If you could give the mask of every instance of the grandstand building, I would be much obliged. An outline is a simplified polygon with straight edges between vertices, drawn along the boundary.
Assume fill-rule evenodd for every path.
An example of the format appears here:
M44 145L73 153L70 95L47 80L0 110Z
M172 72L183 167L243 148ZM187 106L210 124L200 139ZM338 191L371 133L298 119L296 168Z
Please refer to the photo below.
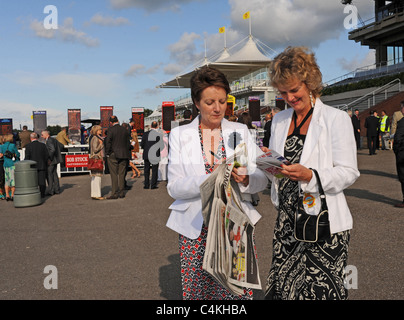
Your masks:
M383 0L375 0L374 18L364 21L360 26L349 33L349 39L375 50L375 64L357 69L325 84L321 101L344 110L350 110L359 109L362 128L361 134L366 136L366 130L363 126L366 118L371 110L379 113L384 109L388 116L392 116L395 111L399 110L400 102L404 100L404 63L403 59L404 53L404 0L387 1ZM352 1L346 1L347 5Z

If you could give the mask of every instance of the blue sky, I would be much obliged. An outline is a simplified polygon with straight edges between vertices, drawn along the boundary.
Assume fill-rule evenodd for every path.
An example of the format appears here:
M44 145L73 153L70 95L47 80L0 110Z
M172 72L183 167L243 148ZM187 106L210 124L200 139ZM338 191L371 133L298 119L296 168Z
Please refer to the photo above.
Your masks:
M344 27L344 7L339 0L326 1L314 0L95 0L82 1L58 0L21 0L9 1L1 0L0 8L0 118L13 118L14 129L26 124L32 129L31 111L46 110L48 125L67 125L67 108L78 108L82 109L82 119L89 117L99 117L99 107L112 105L120 121L128 121L132 107L155 109L163 101L172 100L186 93L184 89L156 89L158 85L171 79L177 74L203 58L206 43L209 56L223 49L224 44L223 35L218 32L219 27L226 27L227 46L230 47L248 35L248 20L243 20L242 14L250 10L253 36L278 52L290 45L306 45L315 52L325 81L338 77L357 68L374 63L374 52L348 39L348 31ZM57 8L58 30L46 30L43 23L50 14L43 11L48 4ZM355 4L363 21L372 17L374 0L356 0Z

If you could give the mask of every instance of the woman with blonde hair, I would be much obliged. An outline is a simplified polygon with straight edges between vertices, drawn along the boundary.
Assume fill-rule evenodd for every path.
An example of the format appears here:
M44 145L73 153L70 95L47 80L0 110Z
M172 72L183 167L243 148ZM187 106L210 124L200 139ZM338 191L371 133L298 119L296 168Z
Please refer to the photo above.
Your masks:
M135 160L136 159L138 158L138 154L140 150L137 132L134 128L131 132L131 144L132 148L131 153L132 158L129 162L129 166L130 165L132 170L132 174L131 178L140 177L141 173L139 169L136 167Z
M274 229L272 265L267 280L266 299L347 299L347 290L344 285L344 274L346 265L352 218L343 191L355 182L358 176L356 145L352 129L351 120L346 112L326 105L319 99L322 86L322 76L313 53L304 47L288 47L273 60L269 71L272 85L290 107L273 116L269 148L279 153L289 161L291 165L282 165L282 178L272 178L271 199L278 211L278 215ZM319 202L319 183L312 169L317 171L326 196L328 206L330 237L322 241L308 242L297 240L295 233L295 217L299 196L313 201L304 202L307 213L315 215L319 212L315 203Z
M102 129L100 125L96 125L91 128L90 135L91 133L90 142L90 151L89 158L98 159L104 159L104 144L102 134ZM103 174L103 170L91 170L90 177L91 175L91 198L94 200L102 200L106 199L101 195L101 179Z

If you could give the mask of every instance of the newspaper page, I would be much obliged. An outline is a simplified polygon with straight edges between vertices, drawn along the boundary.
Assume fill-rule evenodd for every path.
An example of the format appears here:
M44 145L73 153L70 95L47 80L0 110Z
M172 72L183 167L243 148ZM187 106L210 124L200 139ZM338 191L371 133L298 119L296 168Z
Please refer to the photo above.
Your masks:
M205 225L209 227L209 223L210 213L212 212L213 208L213 202L215 195L215 186L217 182L217 177L219 173L223 174L220 169L222 169L219 167L210 174L209 178L204 181L200 186L200 191L202 203L202 213Z
M208 225L208 232L205 255L203 261L203 269L210 273L214 278L231 292L236 295L240 295L244 293L244 288L254 288L261 289L256 250L253 241L254 227L240 205L241 198L239 189L232 186L231 173L235 162L220 165L200 187L201 193L203 213L205 224ZM230 243L230 225L232 229L240 227L240 235L242 235L238 242L239 247L238 249L239 255L234 256L233 242Z
M247 287L257 289L262 289L258 269L257 258L253 241L253 236L254 228L246 215L236 208L231 206L227 206L228 212L228 219L226 227L226 244L229 267L229 282L240 287Z

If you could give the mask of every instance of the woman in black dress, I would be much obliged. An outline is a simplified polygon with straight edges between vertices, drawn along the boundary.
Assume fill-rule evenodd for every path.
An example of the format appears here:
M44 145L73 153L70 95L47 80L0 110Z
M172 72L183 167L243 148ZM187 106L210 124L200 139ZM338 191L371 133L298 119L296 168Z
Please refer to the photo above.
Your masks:
M283 178L274 178L271 189L271 198L278 210L278 215L274 230L272 264L267 280L266 299L347 299L347 291L344 285L344 275L347 259L350 230L352 226L352 217L343 193L360 175L357 168L356 147L351 121L347 113L323 104L319 98L321 89L321 74L313 54L303 47L293 48L289 47L274 59L270 72L273 87L277 89L290 108L276 114L273 119L269 149L273 149L285 157L291 164L282 166ZM331 237L327 240L312 243L299 241L294 237L295 215L299 197L302 193L306 210L310 214L318 214L316 203L320 203L318 184L315 176L310 168L317 169L326 195L329 212Z

